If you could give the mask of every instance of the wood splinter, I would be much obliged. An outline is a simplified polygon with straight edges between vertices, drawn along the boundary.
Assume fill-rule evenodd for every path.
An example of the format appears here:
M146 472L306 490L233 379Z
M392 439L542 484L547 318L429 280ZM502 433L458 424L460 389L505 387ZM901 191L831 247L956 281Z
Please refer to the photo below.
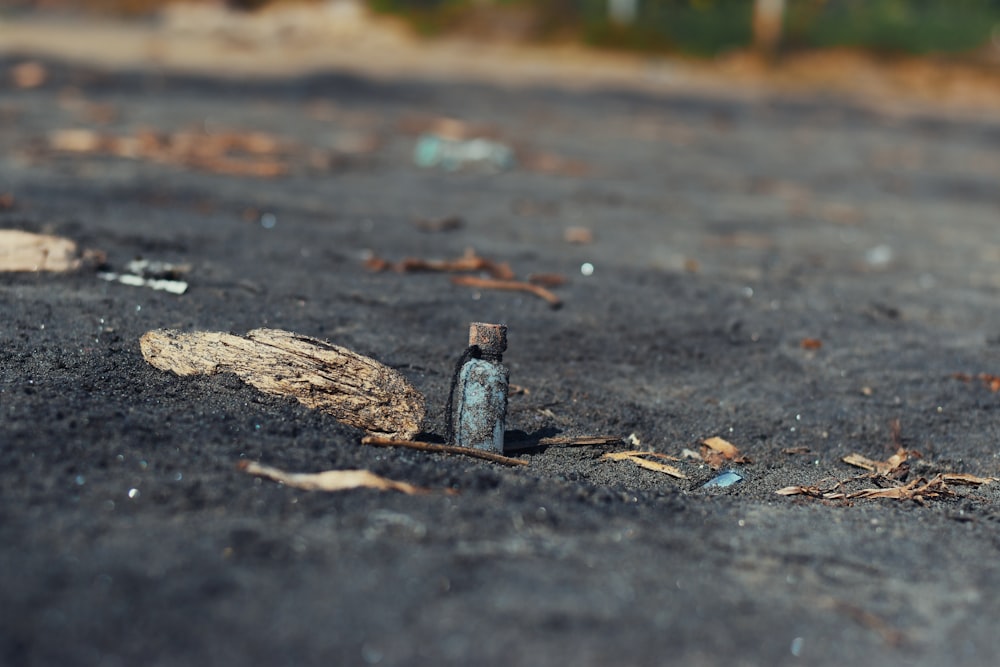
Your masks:
M400 447L433 452L455 454L478 458L509 466L525 466L529 465L528 461L516 458L505 456L491 452L461 446L447 445L402 439L385 438L374 436L368 436L362 439L362 444L386 447Z
M452 284L463 286L485 289L520 291L528 292L546 301L553 308L559 308L562 303L559 297L549 290L535 284L513 280L490 279L474 276L463 275L451 277Z
M424 397L399 373L375 360L321 340L277 329L255 329L242 336L219 332L198 332L186 333L174 330L152 330L141 336L140 347L144 358L154 367L183 376L229 372L265 393L293 397L306 406L326 412L342 422L380 436L409 439L418 433L424 414Z

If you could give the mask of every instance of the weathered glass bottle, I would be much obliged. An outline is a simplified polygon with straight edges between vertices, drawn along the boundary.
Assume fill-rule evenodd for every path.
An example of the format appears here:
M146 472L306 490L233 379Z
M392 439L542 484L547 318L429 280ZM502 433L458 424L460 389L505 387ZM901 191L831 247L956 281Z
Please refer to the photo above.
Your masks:
M458 370L454 390L451 420L453 436L453 444L503 454L505 421L508 391L509 371L502 363L502 354L506 349L506 326L497 324L471 323L467 358Z

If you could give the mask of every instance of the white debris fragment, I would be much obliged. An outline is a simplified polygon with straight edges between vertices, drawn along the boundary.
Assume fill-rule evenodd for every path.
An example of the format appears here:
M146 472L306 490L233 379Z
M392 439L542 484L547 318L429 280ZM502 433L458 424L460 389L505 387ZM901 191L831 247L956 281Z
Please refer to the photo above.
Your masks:
M186 281L152 278L146 278L140 275L130 274L121 274L113 272L99 272L97 277L112 282L118 282L127 285L139 287L148 287L155 290L164 291L174 294L180 295L185 293L189 285Z

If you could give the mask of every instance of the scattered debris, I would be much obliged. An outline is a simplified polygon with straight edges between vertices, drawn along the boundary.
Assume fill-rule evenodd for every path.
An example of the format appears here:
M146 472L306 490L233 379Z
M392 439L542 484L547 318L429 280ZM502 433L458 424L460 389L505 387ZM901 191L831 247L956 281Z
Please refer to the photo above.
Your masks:
M514 152L508 145L482 137L463 139L457 139L434 133L425 133L418 137L413 154L413 160L416 165L423 168L441 167L449 171L454 171L470 165L477 165L496 170L505 170L514 166L516 162Z
M817 338L805 338L800 341L800 347L805 350L817 350L821 349L823 344L821 340Z
M984 373L980 373L974 377L965 373L955 373L951 375L955 379L968 383L975 379L980 380L984 386L994 393L1000 391L1000 376Z
M784 448L781 452L787 455L792 455L807 454L811 453L811 449L806 446L797 446L797 447Z
M847 464L867 470L874 473L888 477L899 471L905 462L911 458L921 458L920 453L913 450L907 450L902 447L898 447L897 452L884 461L876 461L856 453L843 457L842 461Z
M908 469L905 463L912 458L922 458L921 454L914 450L907 450L902 443L902 435L901 423L897 418L890 422L891 441L897 451L885 461L875 461L857 453L851 454L843 458L842 461L849 464L866 470L880 476L900 478L904 477Z
M871 387L867 386L863 386L860 390L860 393L865 396L869 397L873 395L874 391Z
M687 479L687 476L677 467L655 461L648 460L647 457L671 460L678 460L677 458L662 454L653 452L635 451L628 451L624 452L614 452L604 454L600 459L614 461L627 460L632 462L640 467L665 474L680 479Z
M48 78L48 71L44 65L36 61L28 61L12 66L9 70L10 77L15 87L23 89L35 88L44 84Z
M265 393L293 397L308 407L318 409L349 425L364 429L372 434L410 440L418 431L424 414L424 397L398 372L372 359L321 340L278 329L255 329L242 336L219 332L199 332L185 333L174 330L152 330L143 335L139 342L144 358L153 366L182 376L230 372Z
M827 500L844 500L882 498L913 501L922 504L927 500L955 496L954 492L948 487L948 483L975 486L992 483L995 479L960 473L940 473L929 480L923 477L904 482L910 471L908 461L922 456L919 452L903 447L900 422L897 418L890 423L892 442L897 451L885 461L877 461L856 453L843 457L842 462L867 470L869 474L846 480L839 480L830 486L798 485L785 487L775 492L782 496L800 495ZM846 488L846 483L860 480L873 480L880 484L879 488L867 488L851 491Z
M560 274L550 273L542 273L540 274L529 274L527 277L527 282L547 288L558 287L566 284L568 281L566 277Z
M408 258L394 264L378 257L373 255L366 260L365 265L369 270L376 271L394 270L401 273L412 272L452 272L456 273L469 272L486 272L496 279L505 280L510 280L514 278L514 273L507 262L497 262L479 256L473 248L467 248L463 256L453 260L443 260Z
M419 441L394 439L375 436L367 436L360 440L362 444L375 446L390 447L399 447L441 453L455 454L478 458L509 466L528 466L529 462L520 459L509 457L486 451L466 447L425 442Z
M81 255L75 242L67 238L18 230L0 230L0 272L67 272L80 268L85 261L92 260L96 263L103 261L103 254L91 250Z
M50 133L47 139L47 149L58 152L106 155L185 167L220 174L266 178L282 176L290 172L293 164L309 164L325 169L333 165L340 153L311 148L258 131L218 130L207 132L202 129L161 132L142 128L129 135L116 135L88 129L76 128L56 130Z
M129 273L125 274L121 274L114 272L99 272L97 277L110 282L117 282L126 285L138 287L148 287L155 290L168 292L173 294L180 295L185 293L188 287L188 283L183 281L153 278L146 278L140 275L133 274Z
M727 463L749 463L750 459L740 454L739 450L733 445L724 439L717 437L712 437L702 441L702 446L701 457L708 465L714 469L718 469Z
M508 290L528 292L544 300L554 308L558 308L563 304L557 295L545 288L531 283L513 280L487 279L474 276L455 276L451 279L453 284L483 289Z
M507 262L498 262L481 257L472 248L468 248L462 257L452 260L444 260L408 258L396 263L391 262L375 255L369 256L365 261L365 265L369 270L377 272L392 270L400 273L428 271L453 273L484 272L493 277L489 279L476 276L456 276L452 278L453 284L486 289L525 291L533 294L546 301L555 309L561 306L561 300L544 285L553 286L566 282L564 278L555 274L544 274L533 276L534 280L527 282L514 280L515 274Z
M126 265L127 273L105 272L99 272L98 277L107 281L118 282L129 286L146 287L179 295L184 294L188 287L188 282L178 279L190 271L190 265L143 259L130 260Z
M828 500L845 498L846 494L836 492L832 489L826 489L813 485L794 485L778 489L775 493L778 495L788 496L801 495Z
M934 499L942 497L948 497L956 495L946 485L942 476L938 475L929 481L922 477L917 478L902 486L883 488L869 488L847 494L847 498L885 498L901 500L912 500L920 502L926 499Z
M249 461L241 461L238 465L238 469L252 475L269 479L291 487L307 490L326 491L331 492L364 488L399 491L408 495L427 494L433 490L385 478L366 470L333 470L316 473L289 473L273 467ZM455 490L445 489L445 493L453 494Z
M701 488L725 488L736 484L743 481L744 477L733 471L725 471L703 484Z
M503 141L500 131L494 125L470 122L450 117L436 117L415 116L404 118L398 126L400 132L417 138L413 156L414 163L421 167L441 167L452 171L471 165L476 165L499 171L519 166L531 171L558 175L581 176L590 172L590 166L583 161L565 158L552 153L528 149L522 146L515 147Z
M169 262L139 258L129 261L125 267L128 272L139 275L146 278L157 278L169 280L177 280L191 271L191 264L177 264Z
M568 243L582 245L593 244L594 238L593 232L588 228L579 226L572 226L564 229L563 239Z
M775 492L785 496L801 495L828 500L842 500L883 498L901 500L912 500L921 504L927 500L951 497L957 495L948 487L948 483L976 486L993 483L997 478L985 478L967 474L946 473L937 475L929 480L923 477L917 478L905 484L880 488L869 488L851 492L841 490L846 482L840 481L830 488L823 488L816 486L800 485L785 487Z

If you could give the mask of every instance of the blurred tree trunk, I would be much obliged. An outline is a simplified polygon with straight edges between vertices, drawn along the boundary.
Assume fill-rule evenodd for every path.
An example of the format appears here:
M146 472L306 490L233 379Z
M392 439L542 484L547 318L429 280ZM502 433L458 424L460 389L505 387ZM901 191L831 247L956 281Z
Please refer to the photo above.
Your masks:
M785 0L755 0L753 19L753 36L755 50L769 60L775 57L779 48L782 34Z

